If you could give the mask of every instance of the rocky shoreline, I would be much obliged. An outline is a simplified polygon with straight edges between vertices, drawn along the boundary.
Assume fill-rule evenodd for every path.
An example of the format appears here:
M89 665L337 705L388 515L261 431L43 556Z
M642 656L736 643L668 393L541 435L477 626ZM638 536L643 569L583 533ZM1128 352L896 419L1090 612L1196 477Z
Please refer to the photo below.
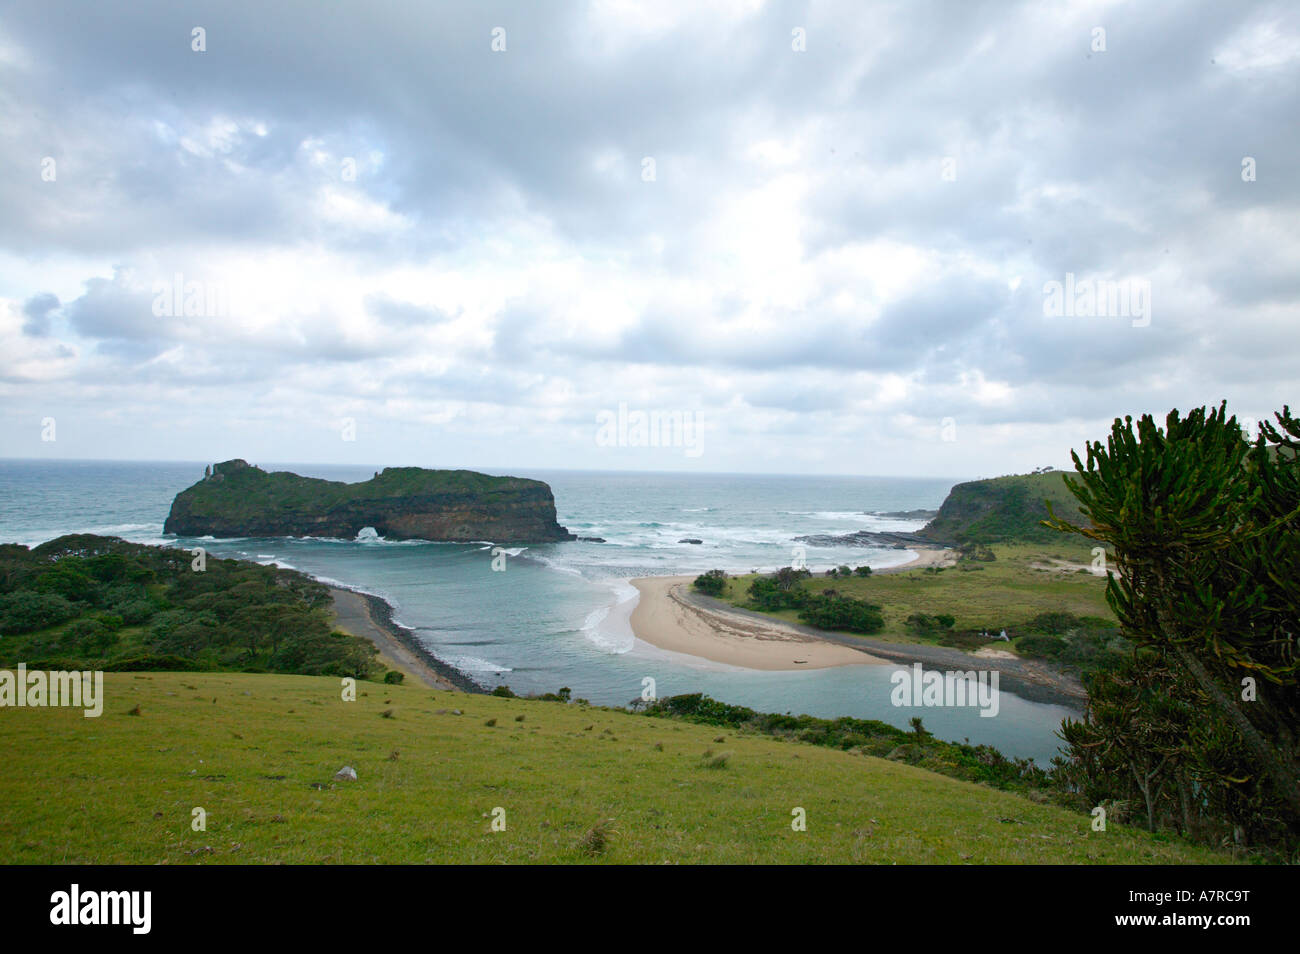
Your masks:
M815 534L796 537L796 542L817 546L845 546L878 547L897 549L912 549L924 546L933 546L934 542L920 537L913 531L877 531L859 530L845 534Z
M465 673L438 659L423 646L414 631L395 622L393 618L393 607L380 597L346 587L330 586L331 593L345 593L356 597L364 602L369 621L386 636L410 653L418 663L431 672L437 680L446 683L446 687L469 693L486 693L486 689ZM370 636L364 633L357 633L353 635ZM376 640L382 651L384 646Z

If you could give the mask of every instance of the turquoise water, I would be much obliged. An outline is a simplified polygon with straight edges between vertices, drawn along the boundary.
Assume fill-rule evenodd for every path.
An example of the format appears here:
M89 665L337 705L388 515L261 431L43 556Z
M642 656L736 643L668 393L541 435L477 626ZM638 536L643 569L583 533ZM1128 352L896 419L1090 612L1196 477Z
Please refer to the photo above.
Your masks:
M992 744L1007 754L1047 761L1056 749L1055 729L1070 710L1021 699L1003 690L997 717L980 717L976 708L895 708L890 701L892 666L859 666L797 672L746 671L662 651L634 639L627 621L636 597L629 578L694 573L716 567L735 572L789 565L797 536L868 529L911 530L920 524L875 516L872 512L936 509L953 483L946 479L511 471L552 485L561 523L580 535L604 537L607 543L569 542L508 549L503 571L494 571L490 544L439 544L413 541L177 538L161 534L173 495L202 477L203 463L48 462L0 460L0 541L33 545L70 531L110 534L141 542L206 548L212 553L290 566L322 579L379 595L394 606L397 621L415 630L430 651L487 687L503 683L522 693L571 688L574 696L621 706L642 695L643 679L653 678L658 696L700 691L723 700L769 711L875 718L905 727L914 714L938 737ZM807 564L814 570L844 563L888 566L911 556L891 549L806 547ZM259 464L337 480L367 480L378 467ZM682 538L700 538L702 545L679 544Z

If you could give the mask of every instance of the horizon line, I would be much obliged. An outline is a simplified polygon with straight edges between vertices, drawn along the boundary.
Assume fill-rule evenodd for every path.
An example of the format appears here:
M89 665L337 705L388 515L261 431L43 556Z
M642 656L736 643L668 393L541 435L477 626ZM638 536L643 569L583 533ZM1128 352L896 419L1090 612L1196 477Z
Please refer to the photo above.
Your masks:
M616 474L669 476L676 475L762 477L874 479L891 480L953 480L959 482L994 478L990 476L956 476L944 474L876 474L809 472L668 470L629 468L605 469L523 465L509 465L522 470L543 471L559 473ZM153 464L206 466L225 461L148 458L95 458L61 457L44 458L0 456L0 462L29 463ZM225 460L241 459L257 467L301 466L318 467L342 467L384 470L393 467L417 467L433 470L467 470L480 473L503 469L499 467L443 466L431 467L420 464L397 464L377 465L370 463L348 463L313 461L267 461L264 465L241 458L226 458ZM1002 474L994 476L1017 476L1020 474Z

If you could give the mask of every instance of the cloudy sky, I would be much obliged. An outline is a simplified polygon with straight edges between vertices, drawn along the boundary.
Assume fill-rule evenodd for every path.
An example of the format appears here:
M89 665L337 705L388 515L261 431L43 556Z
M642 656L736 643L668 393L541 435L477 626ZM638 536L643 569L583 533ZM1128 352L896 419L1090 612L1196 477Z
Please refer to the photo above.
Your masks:
M0 457L290 461L453 466L983 476L1069 463L1069 449L1104 436L1112 417L1220 402L1251 418L1300 400L1300 127L1300 16L1294 3L851 2L402 2L398 0L33 2L0 8ZM663 424L661 447L637 447L639 412ZM1054 308L1051 282L1076 297Z

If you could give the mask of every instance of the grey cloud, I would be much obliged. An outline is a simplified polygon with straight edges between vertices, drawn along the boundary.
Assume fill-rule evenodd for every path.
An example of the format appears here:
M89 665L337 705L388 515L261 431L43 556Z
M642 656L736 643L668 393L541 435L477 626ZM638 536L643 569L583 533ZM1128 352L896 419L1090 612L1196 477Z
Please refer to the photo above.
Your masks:
M0 101L0 250L19 263L123 263L121 275L91 278L80 294L42 279L28 287L20 264L0 277L22 308L24 334L56 341L64 328L95 343L80 379L93 387L172 386L188 375L197 387L236 397L324 377L368 381L374 392L508 404L568 419L566 401L601 400L626 379L651 392L697 381L708 403L726 406L730 384L761 414L821 415L846 427L854 383L889 372L916 383L911 405L931 418L967 400L961 419L1034 426L1054 418L1107 420L1109 407L1235 398L1263 404L1293 388L1295 347L1278 343L1300 302L1300 177L1300 61L1293 56L1300 14L1281 2L1156 2L1089 10L1006 2L767 5L730 20L713 8L692 10L673 28L604 48L591 8L557 2L442 5L393 0L380 16L364 4L209 2L180 8L164 0L71 6L23 0L5 8L0 87L24 92ZM403 265L483 276L477 250L536 242L536 256L627 275L629 301L651 302L625 331L583 330L556 289L528 290L496 314L490 349L450 339L449 319L492 293L478 287L440 312L376 291L361 301L372 321L355 330L327 301L307 301L265 333L153 316L150 298L124 279L129 265L283 256L337 256L365 288L384 289L384 270ZM728 251L717 248L719 214L787 173L805 188L798 241L811 288L805 308L783 309L732 278ZM1152 326L1043 317L1041 283L1066 275L1151 277L1156 298ZM839 251L880 241L913 248L944 264L933 280L886 302L876 300L867 281L827 265ZM1274 62L1239 68L1226 48L1270 24L1283 51ZM453 352L458 364L436 377L407 372L400 358ZM762 139L798 147L797 159L765 165L749 152ZM976 407L968 393L979 376L1011 393ZM656 292L663 278L695 280L696 300ZM808 28L808 52L790 51L793 24ZM508 53L489 51L490 29L507 28ZM209 51L191 52L189 30L204 25ZM1088 50L1091 27L1107 29L1107 52ZM39 179L43 156L58 158L57 180ZM844 299L859 301L874 320L844 314ZM656 181L641 180L641 157L657 160ZM1258 161L1257 180L1241 180L1242 157ZM955 182L940 178L943 157L957 159ZM357 160L356 180L341 176L341 159Z
M59 300L53 293L42 293L33 296L26 301L23 307L22 312L26 319L23 325L23 332L34 337L44 337L50 333L51 313L59 308Z
M367 296L364 301L367 312L387 323L397 326L429 326L447 321L452 317L441 310L436 308L422 306L396 300L384 294L372 294Z

